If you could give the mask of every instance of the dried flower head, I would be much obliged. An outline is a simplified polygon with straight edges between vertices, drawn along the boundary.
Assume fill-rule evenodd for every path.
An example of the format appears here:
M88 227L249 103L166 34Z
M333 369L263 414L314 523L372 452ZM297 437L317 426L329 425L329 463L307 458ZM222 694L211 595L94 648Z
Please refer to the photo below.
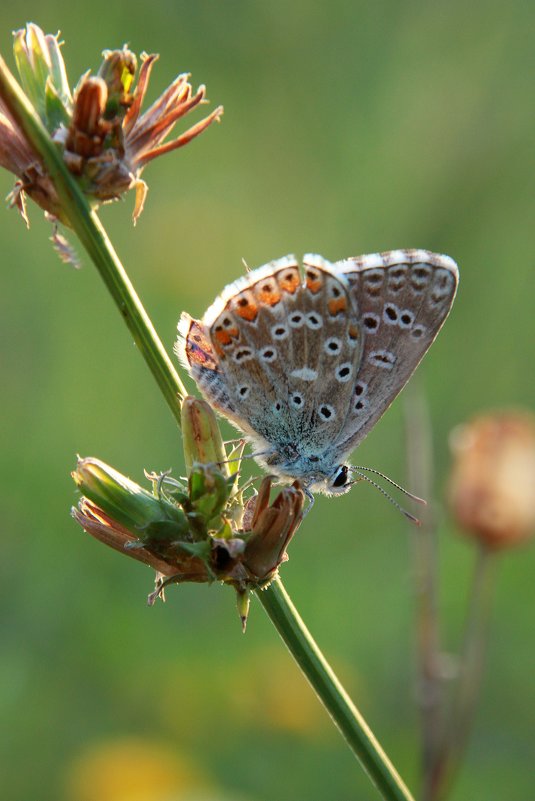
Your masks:
M238 473L234 463L199 463L198 456L221 458L224 452L213 411L204 401L189 397L183 402L182 415L188 473L187 483L173 479L168 473L147 475L153 484L151 493L97 459L79 459L73 477L82 495L78 507L72 510L73 516L85 531L116 550L152 566L157 572L156 590L148 597L151 603L161 595L165 586L172 583L220 581L233 587L237 591L239 613L244 629L247 620L249 589L267 587L277 573L280 564L287 560L287 548L303 517L304 494L298 483L282 489L270 505L272 477L263 478L259 491L244 504L241 490L237 486Z
M449 497L451 510L458 524L466 535L477 538L487 547L493 549L506 548L526 540L535 533L535 418L531 413L510 411L483 415L455 430L452 436L452 447L455 458L450 482Z
M31 24L14 34L14 53L22 87L54 141L62 150L64 161L94 206L117 199L127 190L136 189L134 221L139 218L148 189L141 176L146 165L155 158L185 145L221 116L223 110L220 105L208 116L171 141L165 142L178 120L205 101L205 86L193 91L187 74L180 74L144 114L142 108L153 66L159 56L142 54L138 80L136 85L137 58L126 46L121 50L105 51L97 76L83 75L71 95L58 36L45 35L38 26ZM51 178L12 116L5 101L0 98L0 165L19 177L10 198L11 204L17 206L26 221L25 196L29 196L53 217L67 223Z

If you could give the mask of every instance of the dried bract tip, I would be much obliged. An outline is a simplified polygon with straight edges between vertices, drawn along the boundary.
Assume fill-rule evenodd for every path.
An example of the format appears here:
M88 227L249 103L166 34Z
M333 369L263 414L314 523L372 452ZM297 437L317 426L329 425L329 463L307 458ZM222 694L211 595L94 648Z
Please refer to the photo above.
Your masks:
M449 490L449 501L453 516L464 533L479 540L489 549L503 549L525 541L535 533L535 417L528 412L505 411L481 416L455 430L451 438L454 460Z
M256 501L252 522L252 530L247 541L243 563L250 573L261 583L269 583L274 576L280 564L288 559L286 551L290 541L294 535L302 520L305 495L298 482L281 490L272 505L269 505L269 496L273 479L269 476L263 479Z

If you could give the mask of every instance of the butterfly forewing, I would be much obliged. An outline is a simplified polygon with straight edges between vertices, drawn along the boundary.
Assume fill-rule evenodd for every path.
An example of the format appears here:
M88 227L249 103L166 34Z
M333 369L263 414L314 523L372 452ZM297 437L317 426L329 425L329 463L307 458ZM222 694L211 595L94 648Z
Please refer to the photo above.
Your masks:
M360 357L360 330L345 279L337 275L331 266L319 257L309 257L303 280L296 262L290 256L249 273L226 289L197 326L185 331L185 348L191 371L206 396L246 432L251 430L273 444L274 451L292 443L306 454L316 450L321 453L338 434L344 422Z
M339 262L335 266L348 280L353 301L357 309L364 337L364 348L355 384L352 404L337 444L343 453L348 453L359 444L401 390L436 337L452 306L458 282L458 268L451 258L422 250L401 250L366 256Z

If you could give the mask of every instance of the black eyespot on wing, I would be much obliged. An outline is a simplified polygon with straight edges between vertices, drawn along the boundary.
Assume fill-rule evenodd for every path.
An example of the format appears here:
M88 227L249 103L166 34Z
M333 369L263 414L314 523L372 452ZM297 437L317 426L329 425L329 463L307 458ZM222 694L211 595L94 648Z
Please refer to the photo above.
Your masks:
M370 331L374 331L378 328L379 322L376 316L366 315L363 319L364 325L366 329Z

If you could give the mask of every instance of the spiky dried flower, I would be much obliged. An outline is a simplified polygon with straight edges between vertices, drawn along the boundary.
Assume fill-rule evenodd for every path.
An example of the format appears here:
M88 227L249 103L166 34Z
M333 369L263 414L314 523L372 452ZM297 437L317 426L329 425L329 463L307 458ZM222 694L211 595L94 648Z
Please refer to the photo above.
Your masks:
M197 106L205 102L206 87L200 86L194 93L187 74L180 74L154 103L142 114L142 106L157 55L142 54L138 79L136 84L137 58L125 45L121 50L105 51L97 76L83 75L72 95L57 35L45 35L39 27L31 23L14 34L14 52L22 87L54 142L61 148L65 163L94 207L117 199L128 190L134 189L136 196L133 218L136 222L143 208L148 187L140 176L148 163L159 156L185 145L221 117L223 110L221 106L173 140L165 142L177 122ZM27 224L25 197L29 196L51 216L68 224L50 176L0 97L0 165L16 175L18 179L8 200L19 209Z

